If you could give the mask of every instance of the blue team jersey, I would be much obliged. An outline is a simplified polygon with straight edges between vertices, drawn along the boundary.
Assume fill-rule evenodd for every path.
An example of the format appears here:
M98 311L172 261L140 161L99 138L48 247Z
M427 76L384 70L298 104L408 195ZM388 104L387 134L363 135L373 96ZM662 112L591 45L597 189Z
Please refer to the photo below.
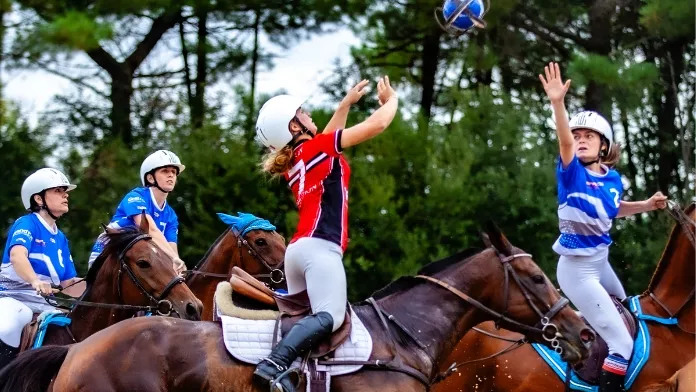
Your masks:
M617 216L623 191L623 186L619 172L602 165L604 174L594 173L584 167L577 157L574 157L567 168L563 168L562 162L559 158L556 174L558 185L558 208L559 226L561 234L553 246L553 250L560 255L571 256L594 256L608 251L608 247L612 242L609 232L612 226L613 219Z
M56 226L50 227L37 213L31 213L16 220L10 230L4 251L0 272L0 296L11 296L19 291L25 296L29 290L42 302L41 297L34 292L30 284L19 277L10 261L10 251L15 246L24 246L28 251L28 259L36 275L43 281L57 285L61 282L77 276L76 271L65 235Z
M134 216L141 214L143 211L150 215L168 242L177 243L178 237L178 219L173 209L166 202L161 209L157 204L150 188L138 187L129 192L120 202L112 219L108 226L111 228L121 228L135 225ZM89 266L104 249L104 235L100 235L93 247L89 260Z

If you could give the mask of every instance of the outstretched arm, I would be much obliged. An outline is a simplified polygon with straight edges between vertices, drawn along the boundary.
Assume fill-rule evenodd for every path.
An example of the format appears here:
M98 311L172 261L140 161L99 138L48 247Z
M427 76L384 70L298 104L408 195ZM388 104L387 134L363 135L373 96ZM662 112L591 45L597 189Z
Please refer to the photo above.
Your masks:
M621 201L619 207L617 218L629 216L640 213L652 211L658 209L662 209L666 207L668 198L660 192L657 192L650 198L646 200L634 202L626 201Z
M560 153L564 168L568 166L574 157L574 138L570 129L569 122L566 113L564 98L570 86L571 80L567 80L564 84L562 80L559 65L556 63L550 63L545 68L545 76L539 75L541 82L553 108Z
M367 80L363 80L351 88L341 102L340 102L338 107L334 114L326 126L324 132L329 132L345 128L348 114L351 106L359 101L366 92L365 88L369 82Z
M341 136L341 148L344 149L361 143L374 137L384 131L391 123L398 109L398 98L395 92L390 85L389 78L385 76L378 83L378 96L381 107L364 121L352 127L345 129Z

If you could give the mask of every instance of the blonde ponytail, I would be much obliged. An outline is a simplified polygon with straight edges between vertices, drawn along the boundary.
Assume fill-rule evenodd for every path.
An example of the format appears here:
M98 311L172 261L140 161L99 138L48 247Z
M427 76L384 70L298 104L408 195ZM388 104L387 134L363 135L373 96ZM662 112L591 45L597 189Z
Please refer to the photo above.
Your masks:
M279 150L269 153L265 156L261 165L263 171L268 173L274 176L278 176L282 175L292 167L293 148L287 145Z

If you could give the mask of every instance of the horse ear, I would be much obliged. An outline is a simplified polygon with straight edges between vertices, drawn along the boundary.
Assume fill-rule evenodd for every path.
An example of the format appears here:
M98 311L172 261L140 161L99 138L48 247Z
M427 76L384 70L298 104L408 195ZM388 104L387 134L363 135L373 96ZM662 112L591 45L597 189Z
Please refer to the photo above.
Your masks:
M116 232L117 230L106 225L102 223L101 224L101 225L105 233L106 232L108 234L112 234Z
M486 248L490 248L493 247L493 246L489 237L485 232L481 232L479 233L484 244Z
M486 233L492 246L496 249L502 254L508 256L512 254L512 245L502 232L498 226L492 221L488 221L486 225Z
M143 210L140 215L141 219L140 224L140 229L145 233L149 233L150 230L149 225L149 220L147 219L147 215L144 210Z

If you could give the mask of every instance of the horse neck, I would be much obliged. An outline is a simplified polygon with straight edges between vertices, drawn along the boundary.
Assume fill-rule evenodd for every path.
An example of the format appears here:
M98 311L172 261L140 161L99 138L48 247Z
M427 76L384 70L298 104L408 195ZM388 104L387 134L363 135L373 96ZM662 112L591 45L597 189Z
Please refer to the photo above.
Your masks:
M71 324L71 329L76 340L81 341L85 339L94 333L118 322L134 316L136 312L131 310L124 310L108 308L100 308L85 306L77 306L70 312ZM122 304L123 301L119 298L118 291L118 284L120 284L118 277L118 262L111 260L106 260L103 266L91 286L82 298L83 301L110 304ZM122 276L121 279L128 279L128 276Z
M201 261L196 269L198 271L207 273L229 275L233 266L239 265L238 249L230 230L228 229L216 241ZM212 288L213 292L219 282L226 279L207 276L200 274L191 274L186 283L193 293L202 300L198 293L208 291Z
M474 326L487 319L486 315L469 305L459 297L445 289L423 280L415 283L413 287L377 300L378 305L402 324L422 343L425 349L420 348L408 338L399 339L402 343L400 352L412 361L424 364L430 361L422 356L414 357L423 351L437 363L430 365L430 372L432 367L441 365L454 348L459 340ZM493 294L493 285L486 283L485 276L477 273L482 268L476 268L472 259L468 265L467 273L458 273L449 278L441 278L482 303L486 305ZM371 305L361 305L358 310L360 314L371 320L371 331L384 331L383 327ZM392 332L400 329L390 322ZM389 339L388 335L381 334L385 340Z
M677 226L672 234L649 285L648 292L652 292L655 297L673 314L680 310L694 293L694 281L696 277L696 270L695 265L696 253L694 247L689 241L683 231L685 227ZM660 309L659 314L664 314L664 310Z

